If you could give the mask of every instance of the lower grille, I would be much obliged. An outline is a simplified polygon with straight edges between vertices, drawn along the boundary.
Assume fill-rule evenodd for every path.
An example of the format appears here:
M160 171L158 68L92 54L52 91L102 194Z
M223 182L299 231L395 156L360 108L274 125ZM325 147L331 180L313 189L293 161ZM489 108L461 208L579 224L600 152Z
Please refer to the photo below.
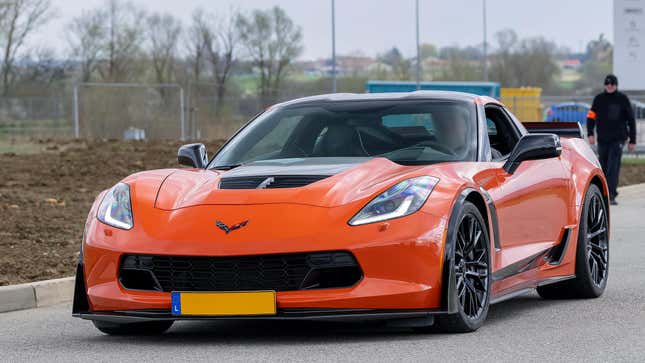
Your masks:
M330 252L223 257L183 256L143 255L123 255L119 273L121 283L125 288L132 289L169 292L174 291L238 291L261 290L287 291L307 289L343 287L352 286L362 278L362 272L354 257L349 252Z

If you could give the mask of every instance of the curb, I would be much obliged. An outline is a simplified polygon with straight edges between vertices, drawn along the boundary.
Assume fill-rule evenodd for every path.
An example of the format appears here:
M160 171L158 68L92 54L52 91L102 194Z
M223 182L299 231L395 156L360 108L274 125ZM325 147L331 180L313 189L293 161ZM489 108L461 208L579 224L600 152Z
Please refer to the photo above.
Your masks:
M645 192L645 183L641 183L639 184L635 184L619 187L617 188L620 194L621 192L622 194L623 195L627 195L638 194L642 192Z
M72 301L75 279L74 277L63 278L6 286L0 286L0 313L53 305L60 303Z

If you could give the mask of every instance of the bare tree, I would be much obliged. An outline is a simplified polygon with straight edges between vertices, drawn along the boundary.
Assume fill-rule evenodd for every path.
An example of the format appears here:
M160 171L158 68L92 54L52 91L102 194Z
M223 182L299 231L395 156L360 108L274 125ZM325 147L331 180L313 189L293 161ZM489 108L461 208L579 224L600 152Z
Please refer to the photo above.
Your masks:
M196 82L200 82L201 80L203 69L203 64L206 51L204 41L204 34L208 28L207 21L204 16L204 11L201 9L197 9L193 12L191 24L188 29L186 36L186 40L188 55L187 59L191 69L191 79Z
M16 58L24 45L27 38L31 34L50 19L48 14L52 11L50 1L48 0L12 0L10 1L3 1L0 5L0 38L2 42L3 52L3 56L1 73L2 77L2 91L3 95L8 95L13 79L12 74Z
M103 6L84 13L70 22L67 28L72 57L82 62L82 81L88 81L95 72L101 80L113 82L130 80L135 71L136 59L142 57L142 46L145 39L143 27L144 11L139 8L132 3L120 0L104 0Z
M66 73L71 67L70 62L58 60L53 49L46 47L41 47L32 49L26 50L20 58L20 63L28 65L20 73L17 78L17 83L21 83L21 90L26 84L37 85L50 85L57 81L64 80Z
M204 46L206 53L217 89L217 105L216 109L218 113L226 94L227 85L235 59L238 44L240 39L238 29L237 20L239 13L233 11L228 18L222 21L217 22L215 26L205 28L203 34Z
M107 17L102 9L91 11L84 11L81 16L72 20L66 27L68 40L71 50L72 58L80 62L82 75L81 76L82 82L87 82L91 80L92 74L96 71L99 60L103 55L104 45L104 41L106 34L106 28L103 20Z
M518 42L518 37L515 31L511 29L505 29L496 33L494 36L497 42L497 50L492 56L492 61L490 67L490 72L491 78L499 82L506 87L510 87L516 83L514 77L509 70L513 67L513 52Z
M269 10L255 10L249 15L240 15L237 22L240 29L240 37L254 65L259 73L259 81L258 88L262 104L266 106L276 101L280 85L290 65L296 57L302 53L302 32L300 27L294 24L283 9L276 6Z
M105 12L106 14L106 37L104 45L105 58L102 65L98 68L102 79L108 81L123 81L131 78L133 71L133 60L140 56L141 48L144 39L141 19L144 19L144 12L132 3L119 0L107 0Z
M177 48L182 29L180 21L170 15L152 14L147 20L147 34L149 45L149 53L154 70L157 83L167 83L173 80L173 72L177 55Z
M547 91L551 91L555 84L555 78L559 75L560 71L555 61L557 48L555 44L541 37L518 40L516 33L511 30L503 30L495 35L498 45L498 49L493 55L491 65L491 77L506 87L538 86Z

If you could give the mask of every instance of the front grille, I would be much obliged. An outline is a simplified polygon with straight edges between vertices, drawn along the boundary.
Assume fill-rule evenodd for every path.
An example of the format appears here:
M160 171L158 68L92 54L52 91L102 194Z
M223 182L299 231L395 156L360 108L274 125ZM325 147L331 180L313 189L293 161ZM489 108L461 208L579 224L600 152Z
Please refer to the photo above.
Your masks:
M220 182L220 189L256 189L291 188L302 187L326 178L330 176L326 175L278 175L274 176L268 175L263 176L235 177L222 178Z
M287 291L307 289L343 287L352 286L362 278L362 272L354 257L349 252L322 252L318 253L283 254L225 257L179 256L143 255L124 255L120 267L120 281L125 288L132 289L170 292L175 291L238 291L261 290Z

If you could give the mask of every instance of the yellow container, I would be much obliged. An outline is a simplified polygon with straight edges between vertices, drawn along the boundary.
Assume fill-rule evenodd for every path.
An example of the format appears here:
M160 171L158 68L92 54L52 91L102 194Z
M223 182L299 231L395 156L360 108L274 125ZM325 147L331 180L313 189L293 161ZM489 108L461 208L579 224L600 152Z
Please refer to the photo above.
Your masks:
M505 104L513 114L523 122L538 121L543 121L541 103L540 101L542 89L535 87L523 87L519 88L501 88L500 93L500 101Z

